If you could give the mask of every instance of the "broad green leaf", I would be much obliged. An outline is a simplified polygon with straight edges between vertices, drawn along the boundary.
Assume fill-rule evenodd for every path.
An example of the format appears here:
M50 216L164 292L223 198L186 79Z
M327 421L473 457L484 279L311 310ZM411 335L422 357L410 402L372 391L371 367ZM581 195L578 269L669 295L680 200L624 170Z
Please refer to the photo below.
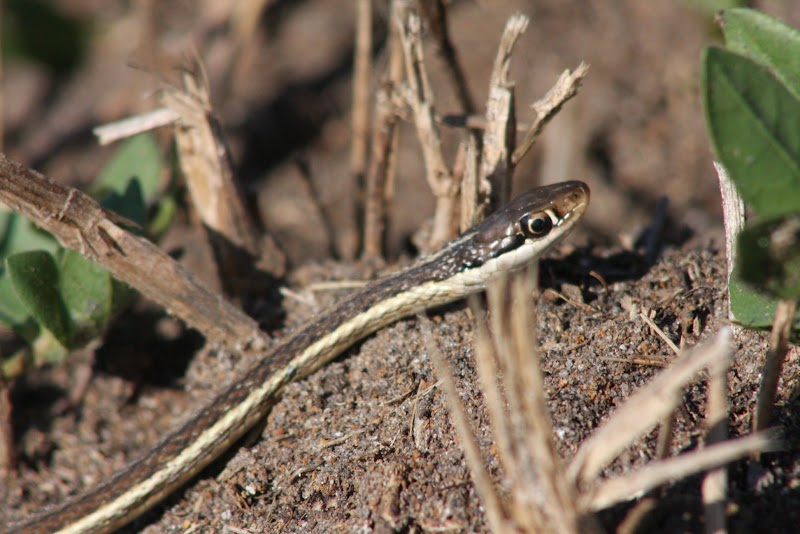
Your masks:
M701 70L701 88L710 136L718 159L724 164L745 202L761 216L770 217L800 211L800 102L764 67L743 56L719 48L711 47L704 51Z
M134 178L138 179L143 199L147 203L153 202L161 184L161 173L163 166L161 154L157 144L150 134L140 134L123 142L101 172L93 188L94 194L102 196L110 192L115 192L124 196L131 182Z
M12 283L3 266L0 270L0 321L10 326L24 322L29 316L27 309L20 301L17 297L13 289Z
M38 335L39 331L38 327L26 308L16 295L10 277L7 273L4 264L0 269L0 321L10 327L19 335L29 342L33 340Z
M10 327L19 335L29 342L33 341L39 333L39 328L29 313L27 308L18 298L5 265L4 259L16 253L34 250L43 250L51 252L58 250L59 246L55 239L49 234L39 229L27 219L16 213L0 208L0 321Z
M752 289L739 279L735 271L729 283L731 309L736 322L748 328L765 329L771 328L776 310L777 299L772 299ZM800 329L800 310L795 317L795 333L793 337L797 338L797 333Z
M59 341L65 347L70 347L71 323L68 313L60 292L59 273L55 260L50 253L42 251L32 251L15 254L6 259L6 268L18 298L26 307L31 315Z
M744 326L755 328L767 328L771 326L774 317L777 301L759 293L748 287L735 276L731 276L729 283L730 301L731 310L735 320Z
M738 237L737 252L737 272L742 280L757 290L769 296L783 299L800 300L800 214L785 217L749 223Z
M147 210L140 185L139 179L134 179L129 182L124 191L120 192L114 191L108 194L101 202L104 207L113 211L142 226L146 223L147 215Z
M177 212L177 203L174 196L166 195L158 203L156 207L155 213L151 215L151 219L148 224L147 231L148 235L156 241L164 234L171 224Z
M57 241L48 233L38 228L28 219L16 213L0 208L0 259L3 259L15 253L33 250L45 250L54 253L59 247Z
M725 10L722 14L722 27L727 47L731 50L744 55L770 68L775 76L781 81L796 98L800 98L800 32L765 14L751 9L740 8Z
M92 336L100 332L111 318L113 291L111 275L103 268L72 250L65 253L61 262L61 271L60 284L62 297L76 327L89 329Z

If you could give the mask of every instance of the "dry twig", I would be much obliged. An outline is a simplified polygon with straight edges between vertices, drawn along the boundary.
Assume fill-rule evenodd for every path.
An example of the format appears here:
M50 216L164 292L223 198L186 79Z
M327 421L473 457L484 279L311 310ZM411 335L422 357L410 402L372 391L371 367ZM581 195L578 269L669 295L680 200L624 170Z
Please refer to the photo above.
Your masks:
M730 330L724 329L710 341L688 351L668 368L662 372L645 387L635 393L590 437L581 446L570 464L568 472L571 479L578 483L596 478L602 469L632 442L660 422L675 409L680 401L682 389L702 369L719 360L728 360L733 356L730 344Z
M708 397L706 409L707 414L706 419L707 423L706 446L724 442L728 435L727 422L729 409L727 373L730 367L723 362L719 362L709 368ZM726 530L726 516L725 512L727 492L727 470L725 466L720 467L706 474L703 480L701 492L704 508L706 534L724 534Z
M164 126L172 124L181 118L174 110L163 107L155 110L143 113L96 127L92 130L99 144L104 146L123 139Z
M447 6L443 0L416 0L417 10L422 13L427 21L438 51L444 62L447 77L455 89L456 94L462 113L467 114L473 113L476 109L472 95L470 91L464 71L458 59L456 50L449 35Z
M777 445L768 435L761 433L726 441L691 453L652 463L635 472L624 476L603 481L597 489L584 497L589 499L585 504L588 509L596 511L604 509L623 501L629 500L668 482L680 479L698 472L718 467L747 456L755 451L771 450Z
M444 158L441 139L435 121L433 95L425 68L419 16L410 12L405 19L398 21L405 59L407 85L402 92L414 115L414 120L425 163L427 181L436 199L433 225L428 247L435 249L452 237L454 217L458 187Z
M352 139L351 162L354 174L358 177L362 177L366 169L369 111L370 89L370 75L372 40L372 0L356 0L356 31L354 53L354 73L352 97Z
M448 405L453 423L458 433L464 455L470 470L473 482L486 509L487 519L495 532L504 532L506 521L506 514L503 507L494 490L492 480L484 465L479 445L471 429L469 419L465 409L459 398L458 393L454 380L445 360L434 340L429 318L422 315L418 315L426 348L436 370L437 377L448 399Z
M125 230L119 224L131 224L117 215L104 209L93 199L79 191L50 181L40 174L10 160L0 153L0 201L55 236L63 246L74 250L109 270L114 277L128 284L213 341L224 343L231 347L243 347L254 342L257 348L268 346L266 337L251 318L216 294L197 283L192 275L152 243Z
M234 176L231 157L222 135L221 128L213 114L207 88L202 76L195 76L188 72L183 72L183 92L176 89L165 91L162 95L163 104L180 116L175 128L175 136L181 170L186 181L193 205L197 211L209 236L214 251L221 286L228 294L239 295L251 290L252 280L256 278L256 264L274 276L281 276L285 271L285 258L276 245L267 239L262 240L259 226L246 206L243 195Z
M769 424L772 411L776 396L781 372L786 355L789 349L788 340L792 330L797 305L795 301L789 299L778 301L771 331L769 348L765 361L756 401L755 413L753 419L753 431L757 432L766 429Z
M516 14L509 19L504 30L492 70L486 109L487 124L484 131L481 162L481 182L478 186L478 205L474 219L481 220L495 207L506 203L509 199L514 165L511 158L516 142L516 127L514 87L509 78L510 61L514 46L527 27L529 18L521 14Z
M544 127L568 100L575 96L589 68L587 64L582 62L574 71L565 70L555 84L542 99L533 104L533 108L536 115L522 141L516 148L511 159L513 165L517 165L533 145Z
M745 222L745 210L743 201L736 189L725 168L719 163L715 161L714 165L718 178L722 202L725 233L726 235L726 253L728 280L730 279L735 264L736 252L736 242ZM729 319L735 319L732 309L730 309L730 290L728 287Z
M383 251L387 206L392 189L397 138L397 108L395 100L395 90L401 83L403 72L403 50L398 25L392 23L388 39L389 63L385 79L376 92L375 100L374 123L372 130L371 155L366 177L364 208L364 232L362 254L363 259L379 258ZM399 20L405 4L397 0L391 3L394 20Z

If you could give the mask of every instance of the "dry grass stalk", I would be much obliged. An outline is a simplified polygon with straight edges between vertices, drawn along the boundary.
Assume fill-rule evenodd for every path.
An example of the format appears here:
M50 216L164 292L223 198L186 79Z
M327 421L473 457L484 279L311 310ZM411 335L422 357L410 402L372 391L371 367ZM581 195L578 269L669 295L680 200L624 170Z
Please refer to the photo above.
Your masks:
M394 106L391 99L392 88L387 84L376 91L375 106L375 116L372 140L372 153L366 179L364 214L364 227L362 257L366 259L378 258L382 256L386 223L386 209L388 176L393 174L397 136L397 118Z
M749 455L756 451L772 450L776 445L771 437L763 433L758 433L727 441L696 451L668 459L654 462L632 473L601 482L596 489L582 496L581 506L589 510L598 511L641 495L659 486L705 470L716 468ZM631 404L630 400L625 404Z
M464 143L466 145L461 183L460 223L459 227L462 232L466 230L479 221L476 212L477 207L479 204L479 193L482 183L480 172L481 165L480 158L479 140L476 135L470 135Z
M745 210L743 200L736 190L735 186L732 181L725 168L719 163L715 161L714 165L718 178L722 202L724 225L726 237L726 255L728 279L730 279L735 263L737 238L743 227L745 222ZM730 307L730 289L728 289L729 315L730 320L735 318Z
M220 127L214 118L205 80L188 72L183 72L183 90L176 89L164 91L161 96L163 103L180 117L175 134L181 169L187 184L194 207L205 225L227 237L247 250L254 252L258 242L258 234L250 216L246 212L234 180L230 156L220 135ZM242 232L240 236L232 235L238 231Z
M633 396L583 444L568 468L564 469L552 439L552 428L548 417L542 376L536 358L535 338L527 298L533 289L532 276L512 278L510 291L504 281L488 291L492 337L483 322L478 321L475 347L476 363L498 453L510 489L508 499L500 499L490 483L484 466L474 464L482 458L469 428L468 419L452 385L452 377L434 348L430 348L439 378L448 394L448 402L461 443L472 449L465 456L493 531L556 532L586 532L597 528L591 513L638 496L659 486L704 470L714 469L758 451L774 448L775 442L763 433L725 441L718 429L723 428L727 411L724 398L727 393L724 375L731 362L730 332L725 328L711 340L685 353L671 366ZM704 367L709 367L713 374L710 412L717 423L706 448L666 460L656 461L633 473L601 481L600 470L674 409L686 384ZM471 303L477 317L482 315L474 298ZM518 297L508 304L509 295Z
M757 432L767 428L769 424L773 406L775 401L780 376L784 361L789 349L788 340L792 330L797 303L792 300L780 300L777 305L771 333L769 349L766 356L762 377L757 396L753 425L753 431Z
M576 507L578 500L574 486L569 486L552 438L553 433L547 413L542 377L537 360L528 298L533 288L531 275L512 278L511 289L504 279L489 290L489 302L493 335L489 335L485 323L478 320L475 355L481 385L492 426L492 432L509 489L507 499L498 495L484 465L464 408L459 400L449 371L428 332L425 337L440 380L447 394L448 404L477 490L485 507L491 530L497 532L585 532L596 529L591 519L582 516ZM485 314L477 307L477 298L471 302L477 316ZM506 301L508 294L518 296L509 305Z
M486 115L487 123L484 131L481 164L482 183L478 186L479 202L475 216L479 221L496 206L504 204L509 200L513 165L511 158L516 142L516 127L514 87L509 78L510 61L514 46L529 24L529 18L521 14L515 14L508 20L502 36L491 74L488 100L486 106Z
M243 195L234 177L231 158L222 135L221 128L213 114L206 84L202 77L184 71L182 92L176 89L165 91L162 95L163 104L180 116L175 128L175 136L181 170L187 185L193 205L208 232L210 241L214 250L221 285L227 293L237 295L246 292L257 263L272 275L279 276L285 272L285 258L276 245L263 241L259 226L246 206Z
M369 118L370 85L372 38L372 0L356 0L356 29L354 53L354 73L352 97L352 130L351 163L354 174L358 177L362 177L366 170L367 151L369 130L368 124Z
M401 92L412 111L418 137L421 147L425 164L427 181L436 199L436 205L429 244L429 248L436 249L453 236L453 225L458 187L446 162L442 150L442 143L435 119L433 95L425 68L419 16L412 12L398 22L403 47L406 71L406 85Z
M416 4L418 10L426 20L439 54L443 59L448 80L453 85L461 112L468 115L476 110L474 99L469 89L464 70L459 62L455 48L449 35L447 5L443 0L417 0Z
M569 478L579 484L596 478L605 466L634 441L654 427L677 407L681 400L683 388L704 368L719 360L729 360L732 356L729 329L725 328L710 341L702 344L686 352L669 367L663 371L646 386L635 393L589 438L582 444L569 466Z
M727 439L728 433L727 422L729 409L727 372L729 368L724 362L720 362L716 365L711 366L709 370L706 425L707 427L706 444L711 445L723 442ZM725 511L727 495L727 470L724 465L704 475L701 489L705 520L705 530L707 534L724 534L726 530L726 520Z
M486 510L487 519L494 532L508 532L507 514L501 501L495 493L490 475L485 467L479 445L471 429L469 418L463 404L459 399L458 392L451 372L434 339L429 319L420 313L419 318L426 349L431 359L441 386L448 398L448 406L453 424L459 436L462 449L476 489Z
M376 92L375 99L374 121L372 130L371 153L365 181L364 220L362 255L363 259L372 259L381 257L384 246L387 206L393 190L396 151L398 135L397 129L398 113L396 89L401 84L403 73L403 51L397 24L392 24L389 29L388 46L389 61L385 78ZM394 0L392 4L393 17L398 20L405 9L405 2Z
M576 95L590 67L582 61L574 71L565 70L554 85L545 96L536 102L532 106L536 116L529 126L522 140L515 149L511 159L513 165L517 165L534 144L545 125L550 121L566 102Z
M538 346L530 303L530 297L534 291L537 277L534 270L511 278L508 284L500 282L489 290L489 304L492 320L495 355L502 378L502 387L508 401L508 417L514 457L506 461L513 470L507 472L512 477L514 517L531 532L537 518L530 512L537 503L541 507L535 514L541 515L548 530L554 532L585 532L595 530L595 525L577 509L578 497L577 488L569 484L564 474L564 467L557 453L547 407L544 382L538 357ZM507 304L503 301L510 298L511 302Z
M181 118L179 115L171 109L162 107L152 111L143 113L102 125L96 127L92 130L100 145L104 146L123 139L164 126L172 124Z

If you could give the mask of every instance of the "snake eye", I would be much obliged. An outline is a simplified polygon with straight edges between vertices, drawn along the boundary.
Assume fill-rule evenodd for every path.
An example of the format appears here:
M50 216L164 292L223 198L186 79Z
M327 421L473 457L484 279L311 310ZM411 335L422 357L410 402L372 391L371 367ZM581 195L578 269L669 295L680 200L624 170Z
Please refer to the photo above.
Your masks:
M536 238L541 237L549 233L553 226L552 218L545 212L536 212L538 213L525 214L520 220L520 225L523 233L528 237L532 237Z

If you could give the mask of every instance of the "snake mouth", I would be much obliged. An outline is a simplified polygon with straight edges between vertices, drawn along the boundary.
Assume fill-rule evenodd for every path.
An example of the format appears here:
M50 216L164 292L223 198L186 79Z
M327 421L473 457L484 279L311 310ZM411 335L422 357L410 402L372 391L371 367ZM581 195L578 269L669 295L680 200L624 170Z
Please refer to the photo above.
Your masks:
M578 181L571 181L560 184L550 192L551 196L550 203L551 209L556 216L554 220L556 226L560 226L565 225L580 219L588 207L591 195L589 187L585 183Z

